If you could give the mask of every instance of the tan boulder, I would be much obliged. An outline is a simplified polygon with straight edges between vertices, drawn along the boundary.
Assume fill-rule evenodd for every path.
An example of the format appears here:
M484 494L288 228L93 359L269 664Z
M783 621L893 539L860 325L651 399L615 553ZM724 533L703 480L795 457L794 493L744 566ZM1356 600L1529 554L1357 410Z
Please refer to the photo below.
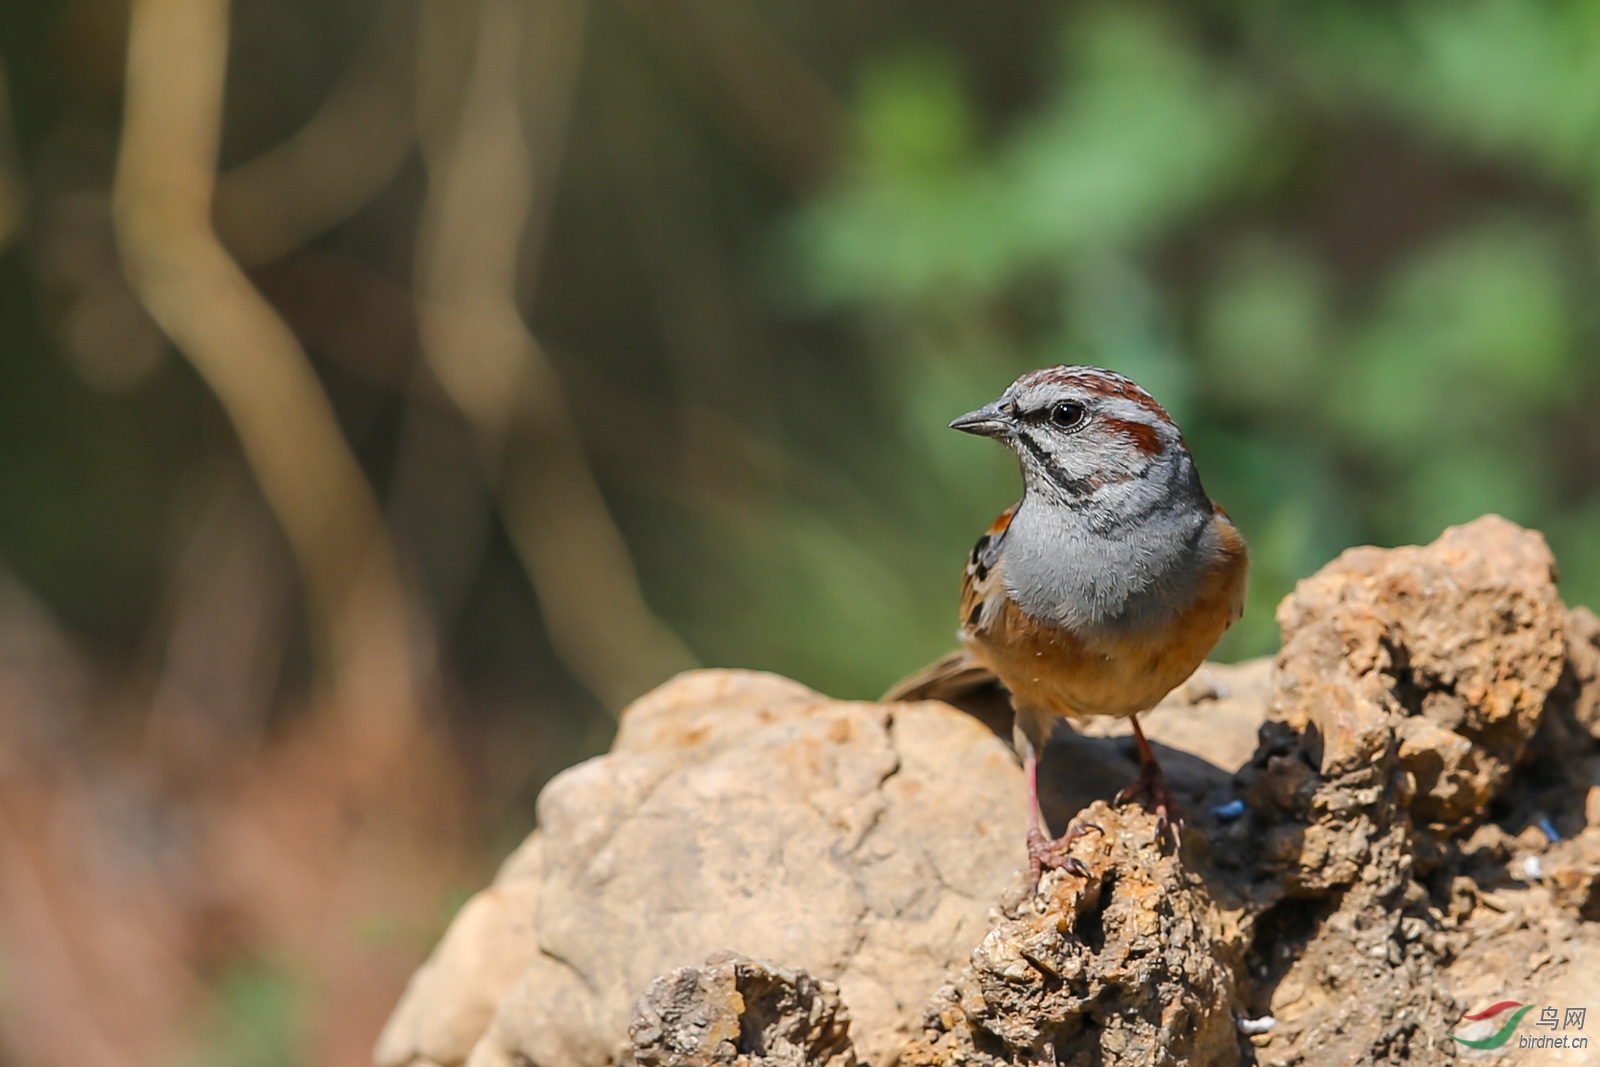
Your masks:
M495 887L468 906L417 978L386 1029L376 1057L381 1066L534 1063L547 1067L582 1067L624 1059L630 1010L653 978L724 950L797 968L836 985L854 1017L859 1051L871 1064L887 1063L916 1028L925 1002L950 964L962 961L986 930L988 909L1023 864L1024 810L1020 774L1008 747L977 722L941 704L878 705L831 700L776 676L740 671L700 671L681 676L638 701L624 715L613 751L563 773L541 795L535 844L507 866Z

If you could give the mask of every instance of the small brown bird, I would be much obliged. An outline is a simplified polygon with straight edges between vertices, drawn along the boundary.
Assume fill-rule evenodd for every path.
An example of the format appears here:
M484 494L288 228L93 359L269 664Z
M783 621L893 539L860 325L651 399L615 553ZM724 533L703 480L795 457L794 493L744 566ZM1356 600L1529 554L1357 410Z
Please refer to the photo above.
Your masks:
M1117 800L1148 792L1163 826L1180 816L1137 718L1188 677L1242 611L1249 563L1245 542L1226 514L1207 497L1178 427L1147 391L1120 374L1089 366L1060 366L1025 373L994 402L952 421L951 428L1003 441L1018 455L1024 480L1023 499L1002 514L978 540L968 559L961 595L959 638L963 648L895 686L886 700L945 699L957 704L965 694L998 680L1012 696L1014 742L1023 761L1030 806L1028 850L1035 883L1043 866L1062 866L1061 847L1083 831L1076 827L1052 843L1041 831L1036 762L1056 718L1129 717L1140 749L1141 775Z

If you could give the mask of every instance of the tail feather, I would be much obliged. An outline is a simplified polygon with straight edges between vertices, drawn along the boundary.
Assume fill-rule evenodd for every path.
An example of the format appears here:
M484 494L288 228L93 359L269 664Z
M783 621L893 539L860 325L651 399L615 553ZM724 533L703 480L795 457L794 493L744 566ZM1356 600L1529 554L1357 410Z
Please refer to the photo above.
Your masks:
M978 662L963 650L956 650L898 682L882 698L883 702L935 700L944 702L975 717L999 736L1009 741L1012 735L1013 714L1009 693L992 671Z

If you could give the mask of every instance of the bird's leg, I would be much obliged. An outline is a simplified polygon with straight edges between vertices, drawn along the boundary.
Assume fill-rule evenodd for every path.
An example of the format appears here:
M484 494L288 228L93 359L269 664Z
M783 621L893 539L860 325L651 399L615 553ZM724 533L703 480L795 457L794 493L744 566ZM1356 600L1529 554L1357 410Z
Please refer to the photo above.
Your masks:
M1165 831L1169 825L1178 826L1183 822L1181 810L1169 788L1162 770L1144 734L1136 716L1132 716L1131 720L1140 755L1140 771L1137 779L1117 795L1114 802L1119 805L1141 794L1146 794L1151 798L1158 821L1158 830Z
M1049 850L1049 842L1041 828L1041 816L1038 798L1037 775L1037 759L1032 746L1028 744L1024 756L1023 767L1026 781L1029 824L1027 843L1031 885L1037 887Z
M1053 840L1048 838L1042 828L1042 819L1038 796L1037 773L1037 756L1033 745L1025 740L1023 763L1028 795L1029 823L1027 845L1031 885L1037 888L1043 869L1063 869L1086 878L1089 872L1076 857L1062 856L1065 848L1090 829L1099 830L1098 826L1088 823L1071 825L1061 837Z

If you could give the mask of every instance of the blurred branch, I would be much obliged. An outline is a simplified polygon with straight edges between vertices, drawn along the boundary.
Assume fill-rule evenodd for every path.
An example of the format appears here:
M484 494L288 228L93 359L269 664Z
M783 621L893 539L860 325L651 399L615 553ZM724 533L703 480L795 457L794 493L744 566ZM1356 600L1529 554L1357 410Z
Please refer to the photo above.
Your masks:
M410 108L414 10L405 0L392 0L379 10L372 28L347 73L312 119L289 139L260 156L218 177L216 186L215 225L225 245L245 264L273 260L302 246L362 208L390 182L412 148L414 131Z
M431 181L417 265L420 326L425 354L446 392L472 423L517 552L537 592L554 647L574 674L608 707L615 709L663 677L693 664L692 657L645 603L627 547L601 495L551 362L522 319L516 303L517 264L527 230L540 234L553 187L582 36L584 0L481 0L474 41L460 42L453 70L447 32L432 33L433 23L460 20L460 3L434 0L421 40L436 43L424 62L422 144ZM529 131L523 129L528 100L537 108Z
M408 610L396 562L369 485L341 434L327 397L295 338L223 249L209 225L227 49L228 0L136 0L131 9L124 125L113 200L119 242L131 282L151 313L216 393L271 507L285 530L304 582L325 678L339 707L381 765L415 722L425 647Z
M628 9L652 28L654 34L671 43L674 57L684 77L704 93L710 108L724 123L732 135L761 162L770 178L797 192L813 189L831 174L841 150L847 119L844 107L825 83L766 22L754 5L701 0L665 5L649 0L627 0Z
M235 780L260 752L288 644L293 574L280 542L272 536L272 519L237 461L216 474L202 500L201 511L177 561L165 614L170 615L158 684L151 696L145 734L148 756L170 779L190 783Z
M5 65L0 61L0 251L4 250L16 237L22 228L26 198L25 189L15 151L14 136L14 125Z

